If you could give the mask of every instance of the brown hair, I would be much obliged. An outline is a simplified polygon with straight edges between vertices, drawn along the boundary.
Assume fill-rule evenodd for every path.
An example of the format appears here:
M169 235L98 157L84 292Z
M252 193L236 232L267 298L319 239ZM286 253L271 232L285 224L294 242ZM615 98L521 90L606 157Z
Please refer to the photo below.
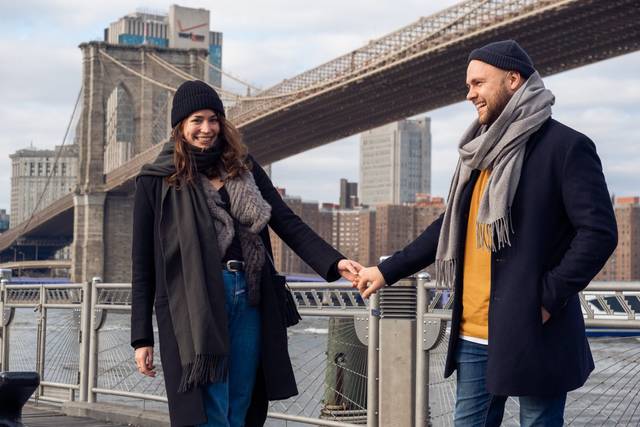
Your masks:
M218 136L218 143L223 145L223 152L221 156L222 165L227 174L226 179L234 178L244 171L249 171L251 168L251 164L248 158L248 149L242 141L240 131L224 116L218 114L218 119L220 126L220 132ZM174 159L174 164L176 168L176 172L167 178L168 183L177 187L194 182L197 172L195 165L193 162L182 130L185 119L174 127L171 134L171 139L175 142ZM219 171L213 168L204 173L210 178L218 175Z

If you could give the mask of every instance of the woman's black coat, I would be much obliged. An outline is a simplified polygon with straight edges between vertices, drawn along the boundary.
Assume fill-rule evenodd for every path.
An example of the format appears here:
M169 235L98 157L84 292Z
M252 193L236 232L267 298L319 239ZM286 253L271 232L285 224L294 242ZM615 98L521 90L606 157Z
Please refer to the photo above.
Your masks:
M177 393L181 372L180 359L169 310L165 286L157 272L164 270L159 252L159 214L161 207L162 177L143 176L138 179L135 197L132 256L132 297L131 340L132 346L153 345L152 312L155 305L160 345L160 352L172 426L192 425L206 422L201 389L197 387L186 393ZM268 400L286 399L298 393L287 347L287 334L272 281L272 268L267 263L262 271L261 294L261 361L251 406L247 415L246 427L263 426L266 415ZM272 210L269 225L279 237L319 274L328 281L336 280L339 276L336 269L337 262L344 257L323 240L296 215L286 205L262 168L252 158L254 179L263 197L271 206ZM264 244L271 255L271 249L269 234L266 226L260 234Z
M583 385L594 366L586 335L578 295L601 269L617 245L617 226L599 159L594 144L585 136L550 118L528 141L520 180L511 211L514 230L512 245L492 254L487 379L487 388L490 393L503 396L554 395L578 388ZM442 217L425 230L415 241L380 264L379 268L388 283L392 283L421 269L434 262ZM454 357L458 340L462 308L462 263L458 261L450 339L444 376L450 376L456 368ZM464 229L460 234L460 246L463 255L470 198L479 173L475 170L464 191L465 209ZM552 317L543 325L540 312L544 305Z

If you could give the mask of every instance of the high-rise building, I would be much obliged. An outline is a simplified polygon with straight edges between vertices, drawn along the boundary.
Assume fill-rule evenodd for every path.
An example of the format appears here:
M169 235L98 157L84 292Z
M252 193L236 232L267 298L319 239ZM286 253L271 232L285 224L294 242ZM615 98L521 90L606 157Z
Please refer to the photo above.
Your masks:
M202 8L189 8L176 5L171 5L168 14L160 12L140 10L127 15L112 23L104 30L104 40L109 43L116 44L139 45L147 44L162 47L191 49L192 48L201 48L209 51L209 62L213 67L208 67L207 74L202 77L214 86L221 87L222 52L223 36L221 32L210 31L210 11Z
M284 273L293 273L314 274L316 273L283 242L270 228L270 237L274 258L274 263L277 270ZM319 233L319 223L320 216L317 202L307 202L298 197L287 196L285 189L278 189L285 202L293 212L315 231Z
M374 264L376 260L372 257L375 246L375 210L366 208L360 208L356 209L336 209L332 211L332 237L330 241L333 247L339 251L346 257L357 261L366 266Z
M11 193L11 228L28 219L31 214L46 207L53 202L74 190L77 182L78 156L78 145L68 145L66 146L58 146L53 150L40 150L33 148L19 150L9 156L12 160Z
M352 209L358 206L358 184L355 182L349 182L347 179L343 178L340 181L340 198L339 203L340 209Z
M414 202L416 193L430 193L431 157L431 146L430 117L418 120L403 120L361 133L360 152L360 165L359 200L361 204L371 206L386 204L398 204Z
M614 209L617 223L618 233L618 244L616 249L603 268L596 277L595 280L615 281L636 281L640 280L640 197L619 197L615 199L615 204Z
M9 229L10 225L10 215L8 214L7 213L5 209L0 209L0 233L1 233Z
M417 203L398 205L380 205L375 208L375 251L371 257L377 262L381 256L389 256L401 249L414 240L444 212L446 206L442 197L431 197L419 194ZM426 269L433 276L434 272L433 265Z

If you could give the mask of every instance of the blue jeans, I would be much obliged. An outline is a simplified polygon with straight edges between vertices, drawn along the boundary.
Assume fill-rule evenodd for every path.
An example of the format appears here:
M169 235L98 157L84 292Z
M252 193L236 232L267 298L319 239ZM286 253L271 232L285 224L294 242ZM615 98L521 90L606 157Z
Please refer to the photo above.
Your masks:
M454 421L455 426L466 427L484 426L491 427L501 425L507 396L492 396L486 389L486 372L488 355L487 346L460 339L458 340L455 358L457 365L457 391ZM566 393L551 397L533 396L520 396L520 427L549 427L562 426L566 397Z
M260 313L258 307L253 307L248 304L248 297L246 280L243 272L230 272L223 269L223 275L225 291L225 307L227 312L230 344L229 365L229 375L224 382L210 384L203 390L207 421L203 426L226 427L243 427L246 414L251 401L260 355Z

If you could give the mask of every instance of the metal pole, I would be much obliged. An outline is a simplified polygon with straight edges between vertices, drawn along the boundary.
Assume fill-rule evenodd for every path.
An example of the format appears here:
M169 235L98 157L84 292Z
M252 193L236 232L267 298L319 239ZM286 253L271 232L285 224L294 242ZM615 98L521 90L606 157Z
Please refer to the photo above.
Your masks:
M369 329L368 342L368 360L367 395L367 427L378 427L378 373L379 327L379 298L377 293L370 297Z
M428 280L429 276L425 273L419 273L417 279L416 322L416 388L415 393L416 397L415 418L417 427L427 426L429 415L429 354L424 347L424 335L425 323L424 314L427 309L429 302L428 290L425 288L425 284Z
M0 281L0 328L1 332L0 351L0 371L8 371L8 363L6 363L6 359L5 354L8 343L7 328L5 327L4 316L5 289L5 285L9 283L5 278Z
M96 394L93 389L97 387L98 347L98 334L96 328L95 307L97 303L98 292L95 288L97 284L101 282L101 277L93 277L91 284L92 288L91 295L91 304L89 312L90 320L89 356L88 371L87 398L87 402L92 403L96 402Z
M40 377L41 382L44 381L45 348L46 344L46 310L45 306L46 300L46 291L43 286L40 286L39 291L39 301L38 314L37 335L38 339L37 344L37 350L36 369ZM43 394L43 386L40 384L38 388L38 392L36 398Z
M79 400L87 403L89 390L89 360L91 336L91 330L92 324L91 320L93 316L92 301L93 288L92 283L84 282L82 289L82 295L81 318L79 339L80 343L79 378Z

